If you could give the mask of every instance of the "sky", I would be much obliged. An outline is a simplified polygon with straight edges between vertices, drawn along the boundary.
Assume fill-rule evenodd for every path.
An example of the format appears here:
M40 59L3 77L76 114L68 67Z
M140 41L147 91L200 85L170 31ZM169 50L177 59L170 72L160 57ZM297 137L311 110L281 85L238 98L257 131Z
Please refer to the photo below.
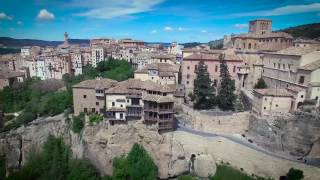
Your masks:
M298 25L310 23L320 22L320 0L227 0L223 1L219 0L0 0L0 37L29 38L47 40L63 40L63 33L68 32L70 38L77 39L85 39L105 37L106 38L130 38L142 40L149 42L171 42L176 41L180 43L189 42L207 42L211 40L219 39L226 35L248 32L248 21L255 19L269 19L273 20L273 29L275 30Z

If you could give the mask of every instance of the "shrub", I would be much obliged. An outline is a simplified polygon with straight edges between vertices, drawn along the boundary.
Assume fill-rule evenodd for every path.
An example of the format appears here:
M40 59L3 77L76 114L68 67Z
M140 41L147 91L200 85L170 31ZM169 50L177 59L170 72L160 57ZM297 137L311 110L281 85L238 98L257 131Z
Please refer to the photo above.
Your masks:
M287 174L287 178L290 180L300 180L304 178L303 171L302 171L298 169L290 168L289 172Z
M267 84L265 83L264 79L261 78L257 80L259 81L255 84L254 89L263 89L267 88Z
M78 116L73 116L72 123L72 131L76 133L80 133L84 126L85 122L85 117L84 113L80 113L80 115Z
M190 175L182 175L180 176L176 179L181 180L195 180L197 179Z
M25 124L25 125L27 124L35 119L36 119L37 115L32 112L23 111L18 117L17 116L16 122L20 124Z
M92 123L98 123L102 121L103 119L103 117L97 114L90 114L89 118L89 122Z

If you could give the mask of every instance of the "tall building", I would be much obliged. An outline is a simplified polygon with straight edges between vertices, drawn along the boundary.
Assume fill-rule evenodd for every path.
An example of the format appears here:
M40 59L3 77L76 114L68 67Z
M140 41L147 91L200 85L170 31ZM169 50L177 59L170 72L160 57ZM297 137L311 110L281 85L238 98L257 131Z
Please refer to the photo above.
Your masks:
M97 47L93 46L92 48L91 46L91 62L93 67L97 67L97 64L102 61L104 61L105 57L105 53L104 55L105 52L103 47Z

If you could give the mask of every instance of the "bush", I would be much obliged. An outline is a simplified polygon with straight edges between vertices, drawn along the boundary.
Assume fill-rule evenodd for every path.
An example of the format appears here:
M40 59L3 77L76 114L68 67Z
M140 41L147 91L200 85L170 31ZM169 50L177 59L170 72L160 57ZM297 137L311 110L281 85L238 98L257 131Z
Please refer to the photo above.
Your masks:
M80 133L83 128L85 124L85 115L84 113L80 113L80 115L78 116L73 116L72 123L72 131L76 133Z
M267 84L265 83L264 79L261 78L257 80L259 81L255 84L254 89L263 89L267 88Z
M300 180L304 178L303 171L302 171L298 169L290 168L289 172L287 174L287 178L290 180Z
M190 175L182 175L180 176L176 179L181 180L195 180L197 179Z
M122 157L115 158L113 162L113 179L119 180L126 179L137 179L152 180L156 179L158 171L158 169L151 158L141 145L140 145L136 143L133 146L127 157L122 156Z
M27 124L37 118L36 114L35 114L32 112L23 111L17 118L16 121L17 123L26 125Z
M102 121L103 119L103 117L97 114L90 114L89 117L89 122L92 123L98 123Z

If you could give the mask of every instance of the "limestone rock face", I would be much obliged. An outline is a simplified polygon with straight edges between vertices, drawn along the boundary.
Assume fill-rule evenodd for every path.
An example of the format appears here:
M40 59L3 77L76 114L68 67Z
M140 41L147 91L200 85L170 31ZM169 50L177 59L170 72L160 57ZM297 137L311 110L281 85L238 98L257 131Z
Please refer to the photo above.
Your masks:
M252 116L250 119L248 135L254 142L268 150L281 154L294 156L301 157L306 157L311 154L314 157L320 156L320 153L318 149L318 145L320 137L320 119L319 115L310 113L298 112L294 114L285 114L281 116L275 116L265 119Z
M177 176L189 170L188 165L189 161L186 157L184 150L181 144L173 138L173 133L159 134L154 126L147 127L139 121L131 122L127 124L111 126L104 122L96 125L86 125L80 134L73 133L70 129L70 124L62 114L57 116L35 120L27 126L12 131L7 133L0 134L0 155L5 155L6 159L7 172L12 172L18 170L26 161L30 153L41 150L42 145L46 140L49 134L62 137L66 144L70 145L74 158L86 158L98 169L101 174L112 174L112 161L114 157L125 155L129 152L134 143L138 143L142 145L153 159L158 168L158 174L159 178L164 179Z
M202 154L195 157L194 166L194 170L196 175L202 178L206 178L210 176L214 176L214 175L216 171L216 165L214 160L211 155L208 155Z

